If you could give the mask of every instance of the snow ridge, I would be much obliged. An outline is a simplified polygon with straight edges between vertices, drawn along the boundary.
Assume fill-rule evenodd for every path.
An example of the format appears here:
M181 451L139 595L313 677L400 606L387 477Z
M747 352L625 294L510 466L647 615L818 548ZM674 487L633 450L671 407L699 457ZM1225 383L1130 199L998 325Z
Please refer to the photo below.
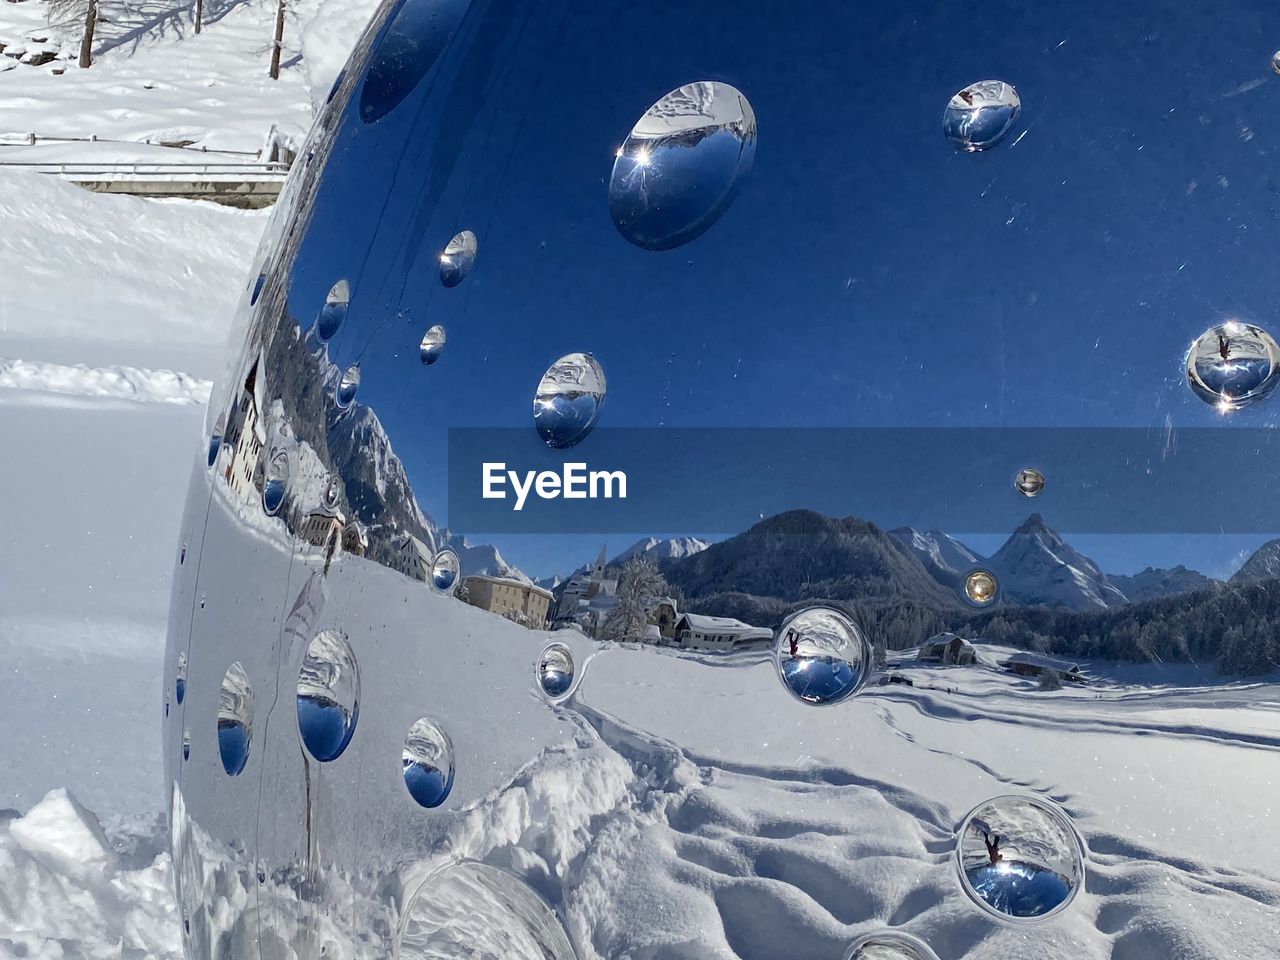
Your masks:
M91 367L83 364L68 365L50 362L0 358L0 388L104 399L181 404L203 404L208 402L212 386L211 382L180 372L164 369L155 370L128 366Z

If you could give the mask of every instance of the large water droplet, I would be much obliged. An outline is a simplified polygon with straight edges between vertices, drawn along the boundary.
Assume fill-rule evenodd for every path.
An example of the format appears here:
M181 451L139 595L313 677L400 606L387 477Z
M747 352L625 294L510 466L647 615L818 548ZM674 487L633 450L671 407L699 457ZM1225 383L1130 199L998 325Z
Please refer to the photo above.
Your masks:
M321 761L332 761L342 754L352 737L358 720L360 681L358 665L353 650L345 637L333 631L321 631L310 641L299 672L296 694L298 725L303 744L311 755Z
M575 673L575 666L572 654L568 647L562 643L554 642L544 648L538 660L536 678L540 688L549 698L556 699L563 697L573 685Z
M845 953L844 960L937 960L937 956L927 944L915 937L897 930L883 930L866 935L854 942Z
M264 510L268 515L273 516L279 511L284 502L290 477L290 468L288 455L284 450L274 454L268 466L262 494L262 502Z
M543 441L552 448L562 449L574 446L586 437L596 424L606 393L605 377L599 364L589 353L572 353L555 361L540 380L534 400L534 424Z
M220 757L225 771L230 776L236 776L242 772L248 760L252 730L254 703L252 689L245 671L240 661L232 663L224 677L220 691L217 718L217 731Z
M960 828L956 851L956 862L964 890L979 906L1003 919L1044 919L1063 910L1078 893L1084 881L1083 852L1079 838L1065 814L1047 802L1033 797L1005 796L986 801L970 813Z
M957 148L967 152L983 151L994 146L1009 132L1020 113L1021 107L1020 98L1012 85L1000 80L983 80L967 86L952 97L945 110L943 120L944 134Z
M326 296L326 301L317 318L315 326L316 338L325 343L334 336L345 320L349 309L350 287L347 280L341 279L334 284Z
M970 603L977 606L986 606L996 599L998 592L998 582L994 574L986 570L976 569L969 572L964 582L964 597Z
M342 375L335 393L335 402L339 409L346 409L354 401L361 382L361 373L359 363L352 365L345 370Z
M453 785L454 773L453 747L449 739L440 728L429 719L423 718L415 722L409 730L402 752L403 774L406 785L413 798L421 805L428 808L439 806L448 796Z
M187 659L185 652L179 652L177 658L175 688L175 697L177 704L181 705L184 702L186 681Z
M424 335L420 344L420 357L423 364L430 365L436 362L442 354L446 341L446 332L444 327L438 324L430 327Z
M445 548L437 552L433 560L430 581L433 588L441 593L451 593L457 584L460 568L460 562L458 556L452 549Z
M1276 51L1271 58L1271 67L1276 74L1280 75L1280 51Z
M447 288L455 287L463 281L474 265L478 249L478 241L476 236L471 230L462 230L451 239L439 257L441 282Z
M1270 334L1260 327L1238 321L1230 321L1209 329L1194 342L1187 358L1187 373L1188 383L1197 396L1224 412L1235 410L1263 399L1271 393L1280 379L1280 348Z
M1042 472L1035 468L1025 468L1020 471L1015 479L1015 488L1026 497L1031 498L1042 492L1045 484L1045 478Z
M871 664L871 647L861 629L841 612L825 607L813 607L792 614L780 626L775 641L775 660L779 674L788 690L799 699L807 703L821 705L837 703L856 693L865 681Z
M608 193L609 211L620 234L635 245L652 250L668 250L693 240L710 228L728 210L752 161L756 142L756 119L747 98L733 86L716 80L683 85L655 102L636 123L615 157Z
M390 15L382 33L375 43L360 95L360 116L365 123L375 122L390 113L412 92L428 71L452 35L468 5L469 0L404 0Z

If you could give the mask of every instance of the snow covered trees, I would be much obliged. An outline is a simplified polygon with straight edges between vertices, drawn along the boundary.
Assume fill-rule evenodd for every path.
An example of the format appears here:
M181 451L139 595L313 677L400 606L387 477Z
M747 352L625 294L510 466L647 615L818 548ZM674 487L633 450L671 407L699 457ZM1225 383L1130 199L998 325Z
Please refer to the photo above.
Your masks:
M667 594L669 587L653 561L643 556L637 556L626 562L620 577L617 590L618 603L602 626L600 639L618 641L638 641L644 639L648 626L648 605L652 597L661 597Z

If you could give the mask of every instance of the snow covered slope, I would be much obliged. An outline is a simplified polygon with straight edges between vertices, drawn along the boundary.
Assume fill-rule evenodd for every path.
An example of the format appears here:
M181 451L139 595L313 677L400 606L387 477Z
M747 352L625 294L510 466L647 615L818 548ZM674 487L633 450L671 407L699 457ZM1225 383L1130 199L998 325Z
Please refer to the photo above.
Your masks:
M1280 539L1269 541L1253 553L1235 574L1230 579L1230 583L1242 583L1280 577Z
M1113 586L1093 561L1070 546L1036 514L1031 515L990 559L987 564L999 579L1002 591L1007 598L1025 604L1060 606L1072 609L1104 608L1128 603L1127 598Z
M612 565L622 564L631 558L644 555L653 560L677 559L690 556L707 548L710 543L694 537L679 537L662 539L651 537L638 541L608 562Z
M915 554L934 577L944 584L954 585L961 575L981 560L980 556L958 540L939 530L921 532L911 527L903 527L888 531L889 536L894 537Z
M465 536L444 531L448 544L459 556L462 576L480 575L515 579L525 583L533 582L527 575L506 561L495 546L488 544L472 545Z

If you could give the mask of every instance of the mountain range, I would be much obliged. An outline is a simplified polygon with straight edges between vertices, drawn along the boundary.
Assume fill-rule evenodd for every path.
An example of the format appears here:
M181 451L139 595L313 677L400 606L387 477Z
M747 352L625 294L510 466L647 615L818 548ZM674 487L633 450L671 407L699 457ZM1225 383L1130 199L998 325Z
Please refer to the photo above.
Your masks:
M705 550L711 543L694 537L679 537L662 539L650 537L638 541L626 550L614 557L608 562L609 566L621 565L636 556L644 556L656 561L684 558Z

